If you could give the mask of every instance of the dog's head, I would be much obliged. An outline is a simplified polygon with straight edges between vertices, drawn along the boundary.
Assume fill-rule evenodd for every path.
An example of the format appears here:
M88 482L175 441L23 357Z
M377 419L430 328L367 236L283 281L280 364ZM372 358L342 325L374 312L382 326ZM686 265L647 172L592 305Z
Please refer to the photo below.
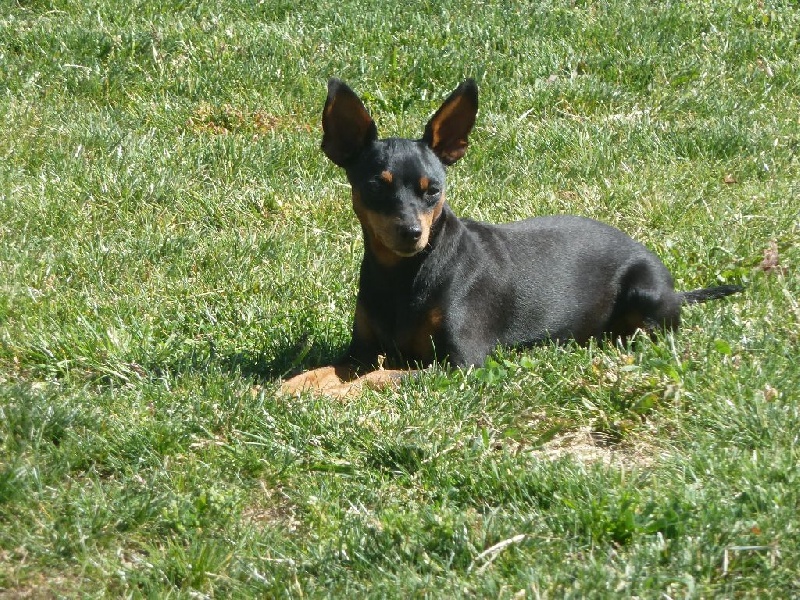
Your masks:
M445 166L452 164L464 155L468 144L468 136L475 122L478 106L477 86L473 80L467 80L451 93L427 124L420 140L398 138L378 139L377 128L361 100L346 84L336 79L331 79L328 84L328 94L322 118L323 130L322 149L331 161L345 169L352 188L354 209L363 227L369 248L382 263L390 265L421 252L428 244L432 227L441 214L444 202L445 182Z

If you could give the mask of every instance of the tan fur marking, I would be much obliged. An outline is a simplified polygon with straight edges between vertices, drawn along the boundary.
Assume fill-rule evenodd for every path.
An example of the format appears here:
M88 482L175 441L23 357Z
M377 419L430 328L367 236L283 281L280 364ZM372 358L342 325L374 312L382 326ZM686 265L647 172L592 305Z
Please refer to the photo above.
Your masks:
M421 251L427 246L432 226L439 218L442 212L444 203L444 192L436 205L430 210L419 214L419 222L422 229L422 235L414 248L410 248L406 252L401 243L398 243L396 230L397 222L394 217L374 212L365 207L358 192L354 189L352 193L354 210L365 231L365 243L369 245L369 249L381 265L388 267L395 266L404 258Z
M396 265L402 258L385 245L382 240L382 236L387 236L391 228L392 224L387 217L374 213L365 207L356 189L352 191L353 208L365 232L365 242L380 264L384 266L389 267Z
M325 106L324 111L323 122L325 118L329 118L330 116L333 112L334 105L336 104L336 99L335 97L331 99L329 103Z
M304 372L284 382L281 387L281 392L285 394L296 394L308 391L322 391L335 388L345 382L351 381L354 377L347 365L333 365Z
M435 306L425 315L415 331L411 332L410 347L415 356L424 363L432 362L434 358L433 338L441 328L444 319L444 315L440 307Z
M423 230L422 240L427 244L430 235L430 231L433 225L438 219L442 213L444 201L444 195L443 193L440 199L430 212L420 214L420 219Z
M434 328L438 329L443 321L444 317L442 310L438 307L434 307L428 314L428 321Z
M311 370L296 376L281 384L280 393L284 395L297 395L301 393L309 393L316 396L323 396L343 398L356 395L366 388L373 389L383 389L397 385L403 377L414 372L413 370L376 370L359 377L355 377L352 370L346 365L334 365Z
M426 177L424 176L420 178L419 183L419 187L420 191L425 192L428 188L430 184L430 180Z
M380 179L386 183L390 185L393 181L393 174L389 171L388 170L384 170L380 175Z
M367 211L367 218L371 235L369 242L374 255L383 266L395 266L403 257L392 250L383 240L392 239L395 226L394 220L388 217Z

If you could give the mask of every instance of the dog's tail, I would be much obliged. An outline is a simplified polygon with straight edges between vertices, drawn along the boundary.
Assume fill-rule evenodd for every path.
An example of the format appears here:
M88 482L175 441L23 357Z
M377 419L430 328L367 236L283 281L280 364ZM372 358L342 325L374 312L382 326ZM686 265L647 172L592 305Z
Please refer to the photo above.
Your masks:
M740 285L723 285L719 286L681 292L679 292L683 304L693 304L705 302L711 300L722 298L732 294L738 293L743 291L744 287Z

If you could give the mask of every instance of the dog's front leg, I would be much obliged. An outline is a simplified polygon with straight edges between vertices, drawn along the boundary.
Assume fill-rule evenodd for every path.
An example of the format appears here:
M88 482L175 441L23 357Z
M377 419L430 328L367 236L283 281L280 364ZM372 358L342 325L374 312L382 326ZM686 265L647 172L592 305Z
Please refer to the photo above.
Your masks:
M382 389L396 385L405 376L414 372L406 370L389 370L380 368L358 377L356 371L349 364L344 363L315 369L302 373L286 381L281 385L280 392L285 395L296 395L304 392L319 396L340 397L351 396L357 394L366 388L375 389Z
M282 394L295 395L304 392L326 395L357 378L351 367L347 364L338 364L315 369L299 374L282 383L280 390Z

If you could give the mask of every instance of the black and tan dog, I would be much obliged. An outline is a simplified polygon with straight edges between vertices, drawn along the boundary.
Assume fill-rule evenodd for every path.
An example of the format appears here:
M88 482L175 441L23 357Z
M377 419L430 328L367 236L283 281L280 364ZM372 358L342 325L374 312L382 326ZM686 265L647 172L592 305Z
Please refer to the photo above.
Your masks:
M363 229L365 245L351 343L341 363L303 373L284 383L283 392L309 390L340 395L367 385L386 383L404 372L379 369L384 356L392 366L423 366L439 360L457 368L481 363L498 346L527 346L548 340L585 342L592 337L626 338L639 329L650 332L679 326L681 305L722 297L741 290L741 286L729 285L676 293L669 271L655 254L617 229L594 220L572 216L551 216L498 225L457 218L445 201L445 168L464 156L478 109L477 85L471 79L464 82L448 97L427 124L422 139L378 138L376 125L358 96L342 81L331 79L323 115L323 150L330 160L345 170L352 189L353 207Z

